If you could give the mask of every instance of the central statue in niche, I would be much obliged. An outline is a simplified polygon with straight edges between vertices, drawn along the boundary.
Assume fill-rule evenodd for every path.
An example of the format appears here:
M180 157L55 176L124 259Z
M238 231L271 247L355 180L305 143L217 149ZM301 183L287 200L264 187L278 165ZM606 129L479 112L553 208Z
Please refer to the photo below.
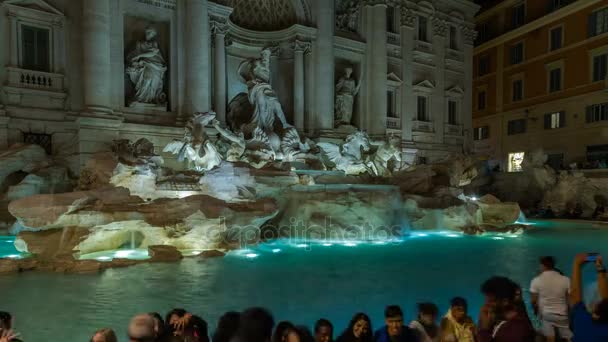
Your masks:
M268 134L274 131L275 118L278 119L284 130L292 127L286 120L282 107L277 96L270 83L271 76L270 67L270 59L271 53L270 49L266 48L261 51L260 58L243 62L239 68L239 73L246 82L248 88L249 102L253 105L254 109L253 115L251 123L258 127Z
M135 107L143 105L166 106L166 95L164 92L164 80L167 69L165 61L162 55L156 38L158 34L155 28L146 28L145 35L145 40L137 42L135 48L127 55L127 65L126 72L135 89L135 93L129 105L131 107Z

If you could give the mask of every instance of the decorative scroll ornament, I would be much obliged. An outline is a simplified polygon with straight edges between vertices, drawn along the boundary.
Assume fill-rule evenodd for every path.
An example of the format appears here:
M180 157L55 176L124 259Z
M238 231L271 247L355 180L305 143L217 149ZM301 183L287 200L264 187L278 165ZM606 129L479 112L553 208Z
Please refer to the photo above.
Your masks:
M465 45L466 44L469 45L473 45L478 33L477 31L467 26L463 25L462 24L461 28Z
M413 28L415 27L416 17L415 13L410 9L402 6L401 11L401 25L404 26L408 27Z
M291 48L296 52L310 53L312 45L311 43L307 41L303 41L296 39L291 44Z
M444 20L435 16L432 19L434 35L438 36L445 37L447 32L448 26L447 22Z

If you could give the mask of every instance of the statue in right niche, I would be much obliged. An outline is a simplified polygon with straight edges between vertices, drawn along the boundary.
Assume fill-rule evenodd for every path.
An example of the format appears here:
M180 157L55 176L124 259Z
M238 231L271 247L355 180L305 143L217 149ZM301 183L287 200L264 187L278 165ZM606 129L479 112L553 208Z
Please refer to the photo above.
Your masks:
M352 115L353 115L354 103L355 98L360 88L360 82L358 85L352 74L353 70L350 66L345 69L344 75L339 80L336 86L335 93L336 93L335 106L335 126L338 127L344 125L351 125Z

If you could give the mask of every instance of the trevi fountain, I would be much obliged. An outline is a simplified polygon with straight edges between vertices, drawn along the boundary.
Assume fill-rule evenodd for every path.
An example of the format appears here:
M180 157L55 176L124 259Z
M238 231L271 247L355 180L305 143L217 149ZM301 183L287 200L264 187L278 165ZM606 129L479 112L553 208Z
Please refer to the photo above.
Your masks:
M543 151L527 152L521 173L499 180L470 152L473 17L478 7L469 1L197 0L46 0L3 0L2 25L3 50L0 76L7 78L0 104L0 308L14 312L26 339L86 340L97 327L111 326L123 334L128 317L139 311L158 311L183 306L202 313L213 326L222 312L257 305L269 307L278 315L310 323L321 312L343 327L352 311L367 311L377 320L385 303L402 303L411 314L415 302L433 297L444 309L452 295L471 295L471 307L480 307L474 290L484 278L501 272L525 284L533 273L538 255L555 254L564 264L579 250L607 251L598 241L607 236L596 223L527 222L519 206L536 200L561 210L576 200L588 217L608 185L571 172L557 173L547 166ZM52 59L27 61L15 40L30 22L46 22L33 34L54 36L46 45ZM445 51L446 29L457 28L461 51ZM445 100L458 103L458 121L446 124ZM418 36L420 22L428 26L428 40ZM451 279L449 292L441 283Z

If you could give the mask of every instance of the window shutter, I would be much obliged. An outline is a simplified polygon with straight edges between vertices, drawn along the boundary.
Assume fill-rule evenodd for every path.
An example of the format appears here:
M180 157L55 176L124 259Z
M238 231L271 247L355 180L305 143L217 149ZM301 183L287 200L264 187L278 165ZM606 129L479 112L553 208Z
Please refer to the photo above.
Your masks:
M593 106L587 106L586 109L586 122L589 123L593 122Z
M566 118L565 111L561 111L559 115L560 120L560 124L559 126L560 128L565 127L566 123Z
M597 13L593 13L589 16L588 25L588 37L592 37L595 36L596 32Z
M551 127L551 114L545 114L544 117L544 128L546 129L550 129Z

